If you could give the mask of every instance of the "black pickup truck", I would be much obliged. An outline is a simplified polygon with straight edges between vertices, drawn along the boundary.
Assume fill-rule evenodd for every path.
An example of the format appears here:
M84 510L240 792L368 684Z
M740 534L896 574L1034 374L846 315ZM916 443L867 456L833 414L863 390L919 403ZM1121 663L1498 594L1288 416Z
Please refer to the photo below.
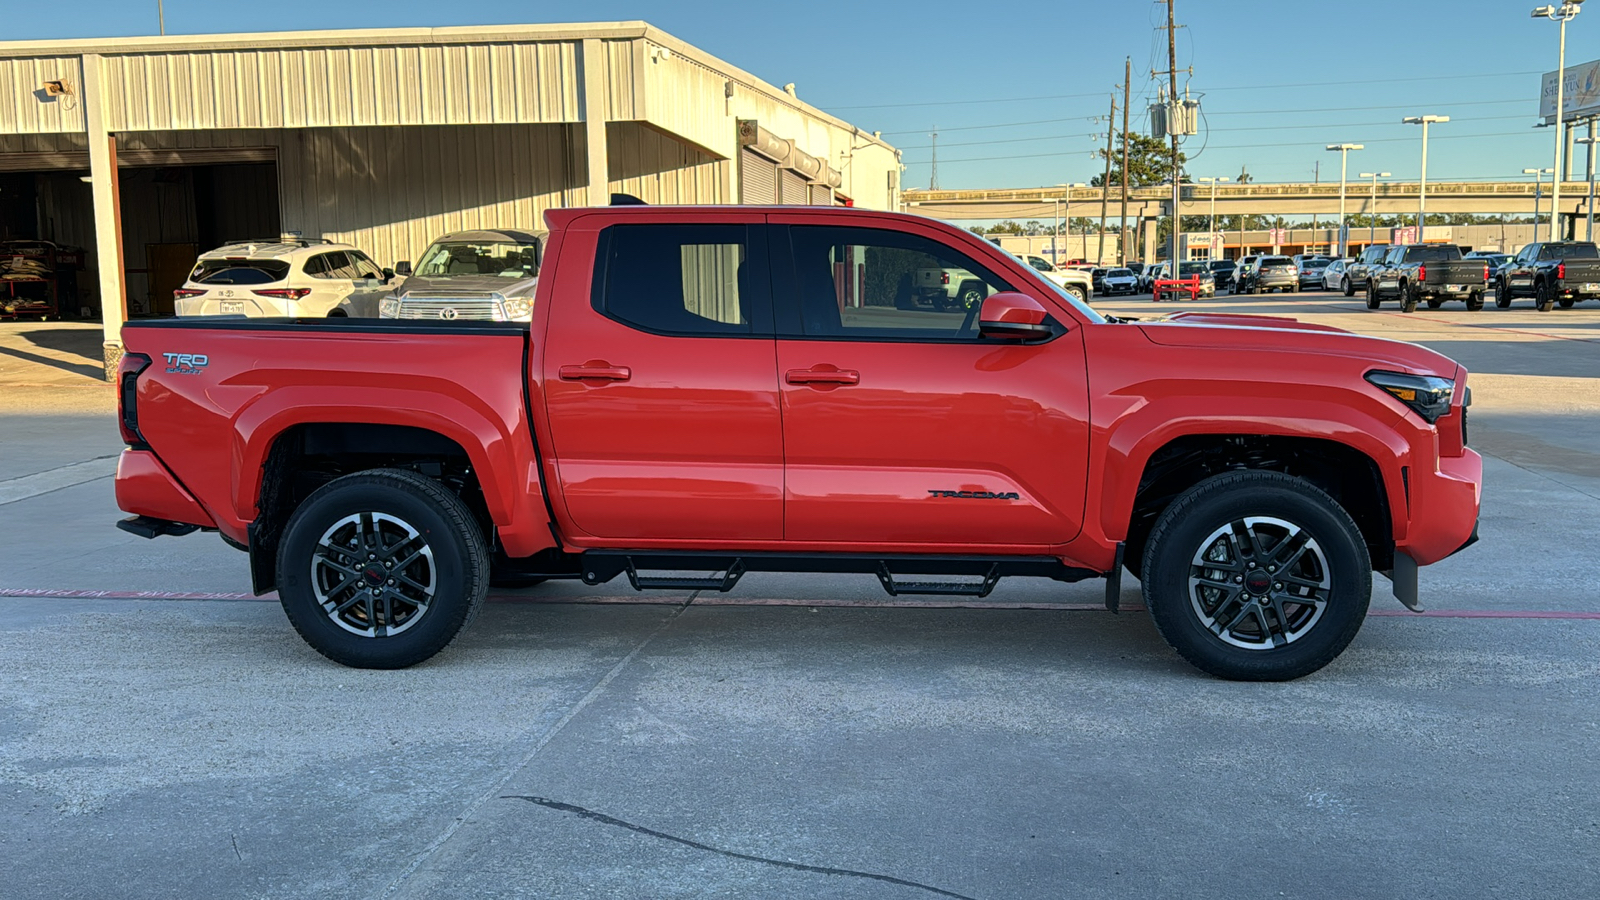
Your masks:
M1593 242L1535 242L1526 246L1502 268L1496 282L1496 305L1501 308L1509 308L1513 300L1519 297L1533 297L1538 311L1550 311L1558 302L1562 308L1569 308L1579 301L1600 297L1600 252Z
M1462 299L1470 311L1481 310L1489 283L1489 269L1486 261L1479 259L1464 259L1458 246L1450 244L1415 244L1391 247L1381 262L1374 265L1367 281L1366 301L1368 309L1378 309L1385 299L1399 300L1402 312L1409 313L1415 310L1419 302L1426 302L1430 309L1440 308L1446 300Z

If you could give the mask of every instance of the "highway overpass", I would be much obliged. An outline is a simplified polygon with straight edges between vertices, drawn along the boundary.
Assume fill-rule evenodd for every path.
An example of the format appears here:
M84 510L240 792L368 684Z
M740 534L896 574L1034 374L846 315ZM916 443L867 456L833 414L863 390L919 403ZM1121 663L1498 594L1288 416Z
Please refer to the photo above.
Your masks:
M1072 217L1099 218L1102 189L1049 187L999 190L904 190L901 198L909 211L945 220L1051 220L1069 205ZM1267 216L1336 218L1339 210L1339 184L1321 183L1260 183L1216 185L1214 206L1218 215L1242 214ZM1530 180L1495 182L1430 182L1427 186L1427 212L1439 213L1532 215L1535 207L1535 184ZM1379 183L1375 208L1378 215L1414 214L1418 207L1418 182ZM1169 215L1170 186L1131 189L1128 210L1130 220ZM1181 213L1186 216L1210 214L1212 185L1185 185L1182 190ZM1371 181L1351 181L1346 186L1346 213L1353 215L1373 212ZM1587 182L1564 182L1562 188L1562 214L1581 215L1587 211ZM1108 221L1121 216L1120 188L1112 186L1107 207ZM1541 214L1548 216L1550 184L1543 185Z

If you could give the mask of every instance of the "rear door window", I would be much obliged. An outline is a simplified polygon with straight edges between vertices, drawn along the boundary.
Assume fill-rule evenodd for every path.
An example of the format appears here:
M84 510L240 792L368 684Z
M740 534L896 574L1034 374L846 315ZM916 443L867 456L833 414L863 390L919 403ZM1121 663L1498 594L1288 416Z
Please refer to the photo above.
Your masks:
M651 333L691 336L771 336L770 279L767 272L765 227L730 224L638 224L609 226L600 234L592 302L597 311L628 326Z
M289 263L275 259L240 259L208 259L200 260L190 277L197 282L217 284L250 284L269 283L283 280L289 273Z

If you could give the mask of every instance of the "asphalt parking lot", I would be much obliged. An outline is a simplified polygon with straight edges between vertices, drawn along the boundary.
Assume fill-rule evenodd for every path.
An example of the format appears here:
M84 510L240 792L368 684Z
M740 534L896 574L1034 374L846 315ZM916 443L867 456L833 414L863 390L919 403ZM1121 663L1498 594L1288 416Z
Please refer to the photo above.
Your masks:
M1433 346L1473 370L1472 443L1487 456L1481 543L1422 573L1423 617L1405 612L1377 578L1372 615L1350 649L1324 671L1290 684L1229 684L1199 675L1166 647L1143 612L1098 612L1101 584L1004 583L984 609L891 603L870 579L750 575L732 595L636 594L564 584L497 593L473 627L434 660L404 672L363 672L332 665L300 642L273 600L249 597L246 558L209 534L147 542L118 531L110 477L120 445L94 325L0 323L0 897L764 897L847 898L1274 897L1585 897L1600 883L1600 799L1592 788L1600 719L1600 585L1594 576L1600 504L1600 305L1539 315L1525 302L1510 310L1366 311L1358 300L1318 292L1156 305L1141 297L1096 303L1114 314L1144 316L1191 309L1282 314Z

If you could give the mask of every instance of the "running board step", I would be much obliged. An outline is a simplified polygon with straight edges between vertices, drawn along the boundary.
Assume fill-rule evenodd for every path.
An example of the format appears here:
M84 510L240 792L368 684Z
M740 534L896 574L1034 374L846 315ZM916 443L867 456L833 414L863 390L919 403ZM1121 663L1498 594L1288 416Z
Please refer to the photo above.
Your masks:
M912 594L987 598L1003 576L1043 577L1068 583L1102 576L1095 571L1067 566L1053 557L884 556L861 554L755 553L719 556L693 552L593 550L582 553L582 581L597 586L625 573L634 590L661 589L729 592L748 571L874 574L890 597ZM911 574L926 576L970 576L978 581L909 580ZM640 575L641 570L681 572L706 571L711 575Z

